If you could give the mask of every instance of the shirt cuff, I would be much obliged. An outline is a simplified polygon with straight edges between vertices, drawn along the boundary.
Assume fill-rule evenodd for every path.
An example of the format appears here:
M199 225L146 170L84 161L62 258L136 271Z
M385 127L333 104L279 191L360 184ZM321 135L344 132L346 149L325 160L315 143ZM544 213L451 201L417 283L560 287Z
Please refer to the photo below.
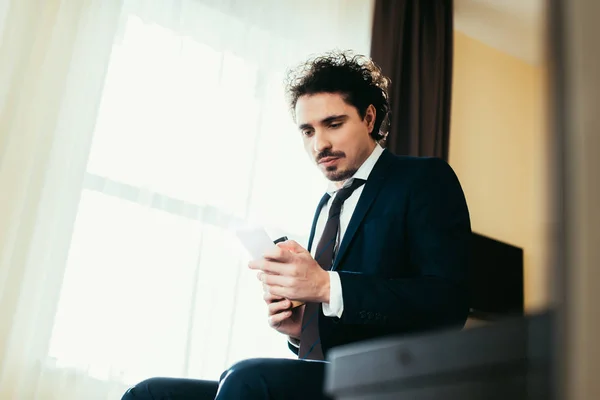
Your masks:
M330 300L329 304L322 302L323 314L328 317L336 317L341 318L344 308L342 292L342 287L340 278L338 273L334 271L328 271L330 278Z
M297 348L299 348L300 344L300 340L293 338L289 336L288 337L288 341L289 343Z

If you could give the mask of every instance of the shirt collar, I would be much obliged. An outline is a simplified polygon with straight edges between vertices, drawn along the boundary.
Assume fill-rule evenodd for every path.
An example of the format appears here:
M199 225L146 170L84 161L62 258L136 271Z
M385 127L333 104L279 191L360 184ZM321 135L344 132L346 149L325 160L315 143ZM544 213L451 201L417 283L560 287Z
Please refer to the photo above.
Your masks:
M354 179L362 179L366 181L378 160L384 150L379 144L377 144L371 154L363 163L353 176L346 181L343 186L344 187L351 185ZM327 192L332 197L338 189L334 182L329 182Z

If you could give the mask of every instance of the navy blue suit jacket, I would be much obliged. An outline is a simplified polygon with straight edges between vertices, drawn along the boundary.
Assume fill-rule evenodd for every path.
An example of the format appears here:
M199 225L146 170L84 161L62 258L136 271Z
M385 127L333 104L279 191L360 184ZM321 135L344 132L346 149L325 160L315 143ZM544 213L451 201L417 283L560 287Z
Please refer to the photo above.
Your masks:
M333 347L353 342L385 336L419 332L453 326L463 327L468 313L467 266L471 231L469 214L464 195L457 177L449 165L441 159L396 156L385 149L371 172L340 245L332 269L338 272L342 283L344 310L341 318L319 316L319 329L324 356ZM316 211L308 246L309 252L313 244L316 222L327 197L323 197ZM290 349L296 353L298 349L290 344Z

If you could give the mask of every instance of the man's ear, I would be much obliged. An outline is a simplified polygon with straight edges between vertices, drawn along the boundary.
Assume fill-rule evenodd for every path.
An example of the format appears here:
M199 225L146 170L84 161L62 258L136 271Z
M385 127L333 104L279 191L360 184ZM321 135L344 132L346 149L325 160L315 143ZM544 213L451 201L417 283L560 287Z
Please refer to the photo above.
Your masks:
M364 120L366 124L369 134L372 133L374 126L376 118L376 110L375 108L372 104L367 107Z

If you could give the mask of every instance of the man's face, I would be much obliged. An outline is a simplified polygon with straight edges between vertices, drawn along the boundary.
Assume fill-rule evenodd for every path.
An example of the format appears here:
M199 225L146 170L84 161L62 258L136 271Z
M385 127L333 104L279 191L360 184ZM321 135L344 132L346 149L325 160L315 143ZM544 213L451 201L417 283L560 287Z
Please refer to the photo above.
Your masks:
M308 154L328 180L339 182L351 178L369 156L377 143L370 136L375 119L375 110L373 106L369 106L363 120L355 107L345 102L340 94L330 93L317 93L319 94L301 96L298 100L295 108L297 125L302 133L305 149Z

